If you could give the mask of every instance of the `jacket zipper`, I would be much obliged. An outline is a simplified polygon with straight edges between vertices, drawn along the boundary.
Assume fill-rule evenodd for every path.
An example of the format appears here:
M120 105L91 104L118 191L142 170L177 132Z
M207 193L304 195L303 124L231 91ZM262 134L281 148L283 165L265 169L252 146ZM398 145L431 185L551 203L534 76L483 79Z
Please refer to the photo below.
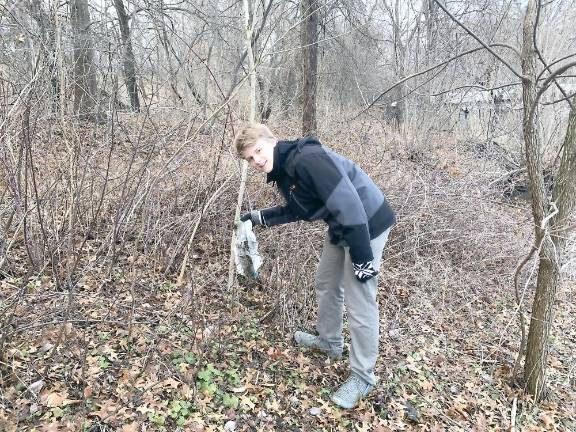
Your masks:
M308 211L297 199L295 195L291 190L290 193L290 194L293 200L303 212L308 213Z

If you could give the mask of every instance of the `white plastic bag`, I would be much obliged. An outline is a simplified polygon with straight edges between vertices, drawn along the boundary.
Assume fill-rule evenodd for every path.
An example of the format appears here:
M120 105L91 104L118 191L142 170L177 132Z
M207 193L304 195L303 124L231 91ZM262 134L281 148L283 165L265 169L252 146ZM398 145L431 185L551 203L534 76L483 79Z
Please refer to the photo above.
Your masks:
M258 243L255 235L252 229L252 222L248 220L244 222L239 222L237 229L235 252L235 260L237 273L244 276L258 279L258 270L262 263L262 259L258 252Z

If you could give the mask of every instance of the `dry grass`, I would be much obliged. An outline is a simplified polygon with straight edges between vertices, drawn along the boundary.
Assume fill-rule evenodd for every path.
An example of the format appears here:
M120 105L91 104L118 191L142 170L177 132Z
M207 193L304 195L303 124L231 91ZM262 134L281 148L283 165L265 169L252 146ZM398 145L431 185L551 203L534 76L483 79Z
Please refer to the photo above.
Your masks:
M112 430L120 423L116 417L90 414L99 400L125 407L129 421L154 423L137 405L160 411L166 379L176 379L181 396L198 403L204 400L194 389L202 362L223 361L244 326L261 328L262 345L294 354L289 341L294 328L314 326L313 277L325 230L322 224L295 224L257 232L265 266L261 283L244 282L232 293L226 291L230 234L235 203L237 166L229 151L230 130L219 126L178 152L186 126L159 116L142 124L138 118L122 119L116 130L36 126L31 136L39 202L29 181L27 191L29 212L26 237L19 226L22 210L6 225L16 202L14 190L24 191L22 180L8 174L0 216L3 228L3 254L11 243L2 272L2 335L1 400L7 424L18 422L18 431L53 422L92 421L93 430ZM408 428L462 430L509 427L512 400L519 400L517 424L537 430L548 415L558 431L574 427L574 331L573 280L568 279L559 295L550 376L554 399L537 409L518 390L506 384L520 341L512 279L516 266L531 247L530 212L525 202L507 202L490 183L505 173L501 161L478 158L447 136L421 143L400 137L374 122L345 125L327 124L321 140L360 164L385 191L399 216L386 249L380 292L382 338L378 371L382 383L376 395L355 414L331 418L327 424L290 413L292 425L311 423L312 430L348 428L369 423ZM41 379L54 391L82 401L58 417L42 395L38 400L25 388ZM312 372L300 397L315 401L319 387L335 385L345 368L319 364L321 375ZM254 208L274 204L280 198L257 174L249 177L247 197ZM197 217L203 216L191 253L187 285L175 286L183 252ZM407 400L421 410L422 425L407 426L402 405ZM532 263L523 274L524 310L529 307L534 283ZM199 359L197 365L182 369L172 363L176 352L193 352ZM241 423L258 409L239 410L241 427L266 429L268 420ZM17 167L18 139L3 154L4 168ZM232 175L232 180L203 215L202 204ZM222 425L222 419L210 416L220 408L209 405L202 411L207 424ZM249 381L251 367L259 361L251 356L242 360L244 378ZM290 364L274 379L283 386L296 365ZM297 135L289 125L279 124L276 129L290 137ZM138 405L132 400L135 390L145 401ZM77 216L71 228L68 223L72 210ZM30 412L35 403L41 414Z

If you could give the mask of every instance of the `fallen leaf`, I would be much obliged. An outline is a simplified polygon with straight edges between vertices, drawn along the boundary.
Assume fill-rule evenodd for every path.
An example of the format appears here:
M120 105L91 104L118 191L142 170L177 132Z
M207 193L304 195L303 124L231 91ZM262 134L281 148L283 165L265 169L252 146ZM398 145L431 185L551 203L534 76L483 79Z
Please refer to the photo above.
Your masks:
M411 422L415 423L419 423L420 421L420 415L417 409L408 401L406 401L405 404L405 408L406 416Z
M388 426L377 424L379 425L375 425L373 429L373 432L394 432Z
M321 413L321 409L318 407L311 407L309 411L311 415L316 416L320 415Z
M121 431L122 432L138 432L138 425L136 422L132 422L132 423L122 426Z
M51 422L51 423L46 425L42 427L41 432L60 432L59 424L56 422Z
M481 412L477 415L476 420L476 424L473 430L475 432L486 432L487 428L487 421L485 415Z
M420 385L424 391L429 391L433 390L434 386L433 385L430 381L426 380L424 380L420 382Z
M117 403L110 399L98 404L99 410L91 412L89 415L98 417L102 420L112 420L116 419L116 414L119 414L120 407Z
M172 378L168 378L161 382L166 386L175 389L177 389L181 382L176 380Z
M40 396L40 402L44 405L51 408L57 407L61 407L81 402L81 400L74 400L68 399L66 393L50 392L46 392Z
M44 385L44 381L43 380L39 380L33 383L28 386L27 390L35 396L39 393Z
M250 410L251 410L255 408L255 404L251 401L249 397L245 396L241 396L240 400L240 404L246 407Z
M355 430L358 432L369 432L373 431L373 429L372 425L366 422L361 422L361 424L357 423L355 425Z
M242 393L246 391L246 386L242 386L238 387L235 387L230 389L231 392L236 393Z
M547 430L554 427L554 419L545 413L543 413L540 415L540 419L544 424Z

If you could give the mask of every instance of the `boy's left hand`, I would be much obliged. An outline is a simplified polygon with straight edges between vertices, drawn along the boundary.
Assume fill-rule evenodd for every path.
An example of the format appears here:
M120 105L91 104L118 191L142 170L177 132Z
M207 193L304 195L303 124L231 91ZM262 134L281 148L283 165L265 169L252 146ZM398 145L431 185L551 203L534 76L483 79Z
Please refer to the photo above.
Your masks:
M248 220L251 220L253 226L260 225L264 225L264 221L261 212L258 210L253 210L249 212L244 214L240 217L240 221L244 222Z
M353 263L354 273L356 277L359 281L363 283L373 278L378 274L378 270L374 269L371 261L364 263Z

